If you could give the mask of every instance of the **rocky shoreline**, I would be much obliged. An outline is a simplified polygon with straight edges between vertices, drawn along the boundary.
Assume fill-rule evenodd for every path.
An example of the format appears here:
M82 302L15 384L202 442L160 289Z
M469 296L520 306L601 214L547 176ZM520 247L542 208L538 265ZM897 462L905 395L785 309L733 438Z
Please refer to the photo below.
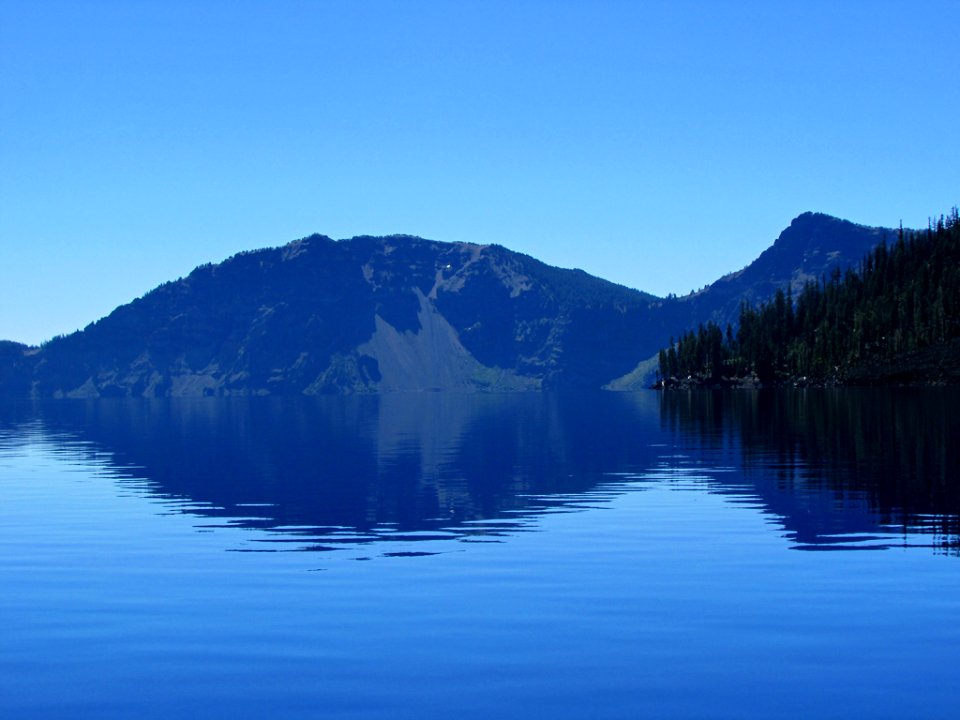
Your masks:
M836 372L826 377L790 376L782 375L761 380L757 375L715 378L692 375L682 378L671 377L657 382L650 388L661 390L687 390L702 389L711 390L780 388L781 389L855 387L932 387L960 385L960 340L940 344L890 360L870 359L848 368L837 368Z

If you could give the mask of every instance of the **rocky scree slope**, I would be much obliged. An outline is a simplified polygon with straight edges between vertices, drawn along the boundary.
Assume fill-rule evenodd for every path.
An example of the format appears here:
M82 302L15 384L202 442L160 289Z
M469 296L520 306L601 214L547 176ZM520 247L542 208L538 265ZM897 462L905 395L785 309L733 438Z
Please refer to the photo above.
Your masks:
M652 296L572 270L561 270L498 246L435 242L407 236L359 237L338 242L316 234L281 247L239 254L220 264L200 266L186 278L163 285L76 333L52 340L30 356L23 346L0 347L7 390L39 397L181 396L443 390L508 390L596 388L627 371L659 346L664 329L651 310Z

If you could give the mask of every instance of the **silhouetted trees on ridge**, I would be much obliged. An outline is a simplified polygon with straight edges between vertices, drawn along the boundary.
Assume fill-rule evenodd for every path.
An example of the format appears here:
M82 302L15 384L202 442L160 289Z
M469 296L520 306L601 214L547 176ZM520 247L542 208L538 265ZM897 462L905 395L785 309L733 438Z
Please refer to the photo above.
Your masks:
M944 365L952 365L953 380L960 380L960 370L953 361L960 356L960 224L957 207L922 231L900 230L893 245L882 242L864 258L857 269L835 270L830 277L807 282L795 298L789 288L778 290L773 300L753 308L742 304L737 329L728 325L724 330L712 321L687 331L659 353L659 378L666 387L688 379L696 383L713 383L752 377L764 384L793 383L858 383L944 380Z

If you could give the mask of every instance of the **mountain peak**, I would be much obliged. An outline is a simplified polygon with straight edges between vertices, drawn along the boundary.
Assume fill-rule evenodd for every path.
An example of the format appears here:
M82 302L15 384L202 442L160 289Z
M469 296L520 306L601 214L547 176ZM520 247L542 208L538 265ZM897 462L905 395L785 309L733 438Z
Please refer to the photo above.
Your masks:
M734 322L741 303L764 301L789 283L796 286L858 261L890 231L858 225L819 213L800 214L756 261L690 297L664 300L573 270L557 268L498 245L439 242L410 235L362 236L337 241L317 233L278 247L239 253L221 263L200 266L184 279L166 283L71 336L57 338L30 353L19 345L0 343L0 393L62 397L378 392L386 390L599 388L627 375L663 346L666 337L705 321Z
M736 322L741 302L754 304L771 298L777 290L789 285L798 292L807 281L818 281L822 277L828 277L835 268L843 269L857 263L874 247L893 232L889 229L864 226L823 213L808 211L797 216L779 235L772 245L747 267L725 276L702 291L684 300L694 307L695 321Z
M51 340L36 359L26 358L21 348L0 346L0 387L19 388L19 393L58 397L232 395L430 390L511 390L545 388L597 388L623 374L660 345L659 331L650 321L650 296L582 273L553 267L501 247L432 241L410 235L364 236L338 241L317 233L278 247L239 253L223 262L198 267L188 277L161 286L71 336Z
M798 233L813 233L818 234L828 230L832 232L840 226L863 227L847 220L823 213L810 211L806 211L793 219L787 228L782 231L780 237L792 235Z
M809 222L817 220L835 221L846 222L841 219L825 213L817 212L808 210L800 214L791 221L790 225L810 223Z
M891 232L887 229L871 227L854 223L850 221L822 213L817 213L808 211L796 217L786 229L782 231L772 247L765 251L756 262L764 262L781 253L802 253L805 257L818 254L843 256L854 262L858 261L883 238Z

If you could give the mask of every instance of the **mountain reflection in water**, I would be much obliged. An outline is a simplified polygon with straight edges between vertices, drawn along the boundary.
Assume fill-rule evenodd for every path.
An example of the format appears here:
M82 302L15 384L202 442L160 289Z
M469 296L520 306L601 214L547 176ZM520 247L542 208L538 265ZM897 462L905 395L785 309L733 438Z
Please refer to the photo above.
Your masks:
M731 446L736 446L742 479L770 511L782 517L791 537L809 549L839 548L846 541L857 541L872 532L896 530L933 535L932 544L956 553L960 528L960 423L955 409L960 396L956 388L922 389L890 388L783 391L665 393L661 413L665 426L695 447L702 461Z
M814 391L791 392L717 392L560 395L522 394L485 395L419 394L337 397L58 402L5 411L3 434L13 438L27 426L62 452L102 457L121 482L135 484L170 508L207 519L205 523L260 530L257 549L323 550L381 540L490 540L531 527L540 513L576 509L651 481L695 477L712 491L746 497L772 515L795 546L807 549L874 548L895 544L896 532L918 534L939 551L956 553L960 509L958 423L952 412L957 392L940 390Z

